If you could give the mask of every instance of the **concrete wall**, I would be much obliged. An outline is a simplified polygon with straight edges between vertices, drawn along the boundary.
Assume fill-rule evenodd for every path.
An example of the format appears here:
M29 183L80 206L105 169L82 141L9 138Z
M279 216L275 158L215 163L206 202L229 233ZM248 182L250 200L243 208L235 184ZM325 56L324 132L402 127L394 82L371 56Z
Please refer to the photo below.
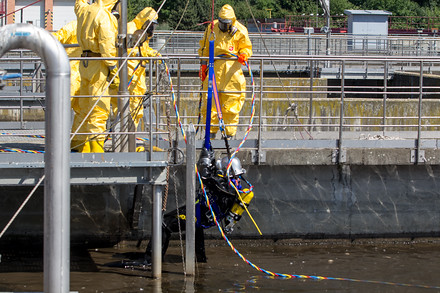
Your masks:
M247 154L241 154L247 173L247 178L254 186L255 196L249 208L250 213L266 238L298 237L303 238L318 238L397 237L440 236L440 165L387 164L386 160L377 159L373 164L359 163L342 165L303 163L298 164L295 158L301 156L301 150L297 150L285 159L287 151L270 153L267 164L258 166L249 164ZM150 235L151 213L151 190L146 187L141 198L137 201L142 207L134 213L135 222L131 218L134 199L132 187L94 186L81 187L72 187L72 218L71 233L73 243L85 244L99 242L115 243L124 239L145 239ZM41 187L5 235L3 240L31 237L42 237L43 229L43 193ZM30 190L30 188L1 187L0 208L0 227L4 227ZM171 168L171 174L175 173L177 190L174 190L174 177L171 176L170 189L167 202L167 212L176 207L176 193L179 206L184 203L185 174L183 167ZM260 237L248 215L244 214L231 237ZM212 228L207 231L208 237L219 237L218 229ZM317 152L323 159L331 154L331 150L323 149ZM396 152L392 150L383 152L387 156L392 157ZM373 149L370 156L378 157Z

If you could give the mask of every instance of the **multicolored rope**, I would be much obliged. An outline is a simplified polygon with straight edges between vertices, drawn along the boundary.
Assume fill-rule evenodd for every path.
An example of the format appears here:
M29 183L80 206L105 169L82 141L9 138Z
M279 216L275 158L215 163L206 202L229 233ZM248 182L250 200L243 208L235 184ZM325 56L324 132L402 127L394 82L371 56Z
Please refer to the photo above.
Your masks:
M170 86L173 105L175 111L178 124L185 142L186 144L187 142L186 134L185 132L182 123L181 118L179 114L178 107L176 101L173 84L172 81L170 72L168 67L164 60L161 60L165 67L165 68L168 78Z
M18 136L23 137L40 138L45 138L45 135L35 135L23 134L7 133L0 133L0 135L9 136Z
M11 153L9 152L24 153L44 153L44 151L32 150L27 150L15 148L3 148L5 149L0 149L0 152L6 152Z

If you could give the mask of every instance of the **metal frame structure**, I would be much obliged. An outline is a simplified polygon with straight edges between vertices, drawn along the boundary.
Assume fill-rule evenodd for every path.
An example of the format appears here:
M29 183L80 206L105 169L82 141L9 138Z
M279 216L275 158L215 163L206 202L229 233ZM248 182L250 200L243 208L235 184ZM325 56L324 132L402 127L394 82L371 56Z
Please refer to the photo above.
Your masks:
M242 148L252 153L252 161L257 164L266 164L266 152L273 150L304 149L319 151L323 149L331 150L331 164L344 164L347 160L347 150L377 148L410 149L408 156L414 164L426 162L425 149L440 149L440 114L427 111L440 95L440 85L427 83L428 79L439 80L440 56L335 56L313 55L301 55L253 56L250 61L254 85L248 77L247 98L241 116L238 135L229 145L234 148L238 146L251 114L249 105L255 96L255 116L254 129ZM163 58L171 68L174 93L164 88L159 79L157 58L136 58L148 61L150 100L145 109L148 114L143 127L134 132L121 131L105 133L114 136L129 134L147 138L144 143L148 152L111 152L100 154L85 154L71 153L68 165L71 171L70 183L79 185L120 184L153 184L153 222L161 223L160 203L162 188L166 183L165 169L168 165L167 152L156 152L153 147L159 147L170 151L174 147L184 149L185 145L178 133L178 120L168 117L164 109L171 106L170 95L174 97L180 111L180 121L185 128L197 122L197 110L194 106L201 93L199 82L196 75L200 59L194 54L171 54ZM0 100L0 107L11 112L11 117L20 117L4 129L15 129L11 136L20 137L27 128L36 133L42 122L27 118L26 111L44 113L49 104L40 103L44 94L35 89L44 88L44 80L33 74L29 77L24 74L18 82L8 84ZM34 185L39 181L47 164L43 154L2 153L0 157L0 185ZM19 52L19 56L0 59L1 64L24 73L23 65L27 63L33 68L38 68L42 60L25 52ZM393 84L393 78L404 71L412 83L399 85ZM417 110L403 113L392 111L395 101ZM358 103L374 103L371 107L378 109L353 112ZM155 259L156 265L153 269L153 276L160 277L160 261ZM220 139L212 142L213 149L224 149L224 144ZM160 242L153 244L153 255L160 255ZM159 228L153 227L153 239L161 239ZM37 84L27 92L23 90L27 81ZM166 135L174 135L174 145L162 138ZM203 144L194 137L193 150ZM378 139L364 139L367 135L373 137L377 135ZM121 92L119 97L127 99L126 93ZM43 68L41 72L49 74L49 68ZM278 79L275 74L280 72L284 78ZM371 80L378 83L368 85ZM189 275L194 271L188 267ZM0 146L4 143L1 135ZM167 124L168 118L173 123ZM1 124L7 126L6 121Z

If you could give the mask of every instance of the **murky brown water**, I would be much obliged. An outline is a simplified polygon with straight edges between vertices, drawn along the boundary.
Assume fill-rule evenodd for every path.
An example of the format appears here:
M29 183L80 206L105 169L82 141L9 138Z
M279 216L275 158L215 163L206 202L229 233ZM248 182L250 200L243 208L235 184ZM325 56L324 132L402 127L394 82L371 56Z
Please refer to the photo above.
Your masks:
M129 252L141 253L143 249L138 250L134 247L83 249L72 249L71 291L88 292L279 292L440 292L440 289L431 289L393 285L346 281L298 279L281 279L273 278L256 270L244 262L222 241L207 240L208 263L197 264L196 274L193 278L185 277L179 241L173 241L163 264L163 276L161 280L156 280L151 277L151 271L136 267L124 269L107 265L121 260L121 254ZM312 275L349 278L420 285L440 286L440 265L440 241L435 238L413 241L356 241L352 243L344 240L330 241L296 241L281 240L277 242L266 240L261 241L249 240L232 241L237 249L247 258L261 268L278 273ZM43 291L42 255L38 252L15 251L2 248L0 268L0 292L30 292Z

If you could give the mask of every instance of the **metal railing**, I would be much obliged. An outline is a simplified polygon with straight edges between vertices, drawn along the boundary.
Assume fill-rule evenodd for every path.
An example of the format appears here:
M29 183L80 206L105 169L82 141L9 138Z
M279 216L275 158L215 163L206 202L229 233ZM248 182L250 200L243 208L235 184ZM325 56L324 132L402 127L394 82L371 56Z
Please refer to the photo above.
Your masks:
M325 140L337 141L340 145L346 139L362 141L369 139L407 140L440 139L440 82L440 75L435 75L440 65L440 57L403 56L399 57L363 56L286 56L258 56L250 58L250 68L253 75L253 86L248 69L243 68L247 79L247 98L240 114L239 131L234 139L239 140L247 128L252 114L251 105L254 100L253 129L248 138L255 143L244 144L244 148L257 149L264 145L285 148L296 147L299 141L313 141L307 146L318 148L323 146ZM204 126L204 121L198 122L198 104L202 93L198 73L199 58L195 55L173 55L161 57L171 67L173 91L166 75L158 65L155 58L142 58L149 61L147 79L148 91L151 95L145 105L143 121L135 133L139 144L145 144L147 150L156 147L165 149L173 147L172 140L181 148L182 139L173 105L177 105L182 125L186 127L191 123L200 128ZM40 117L36 113L44 111L44 103L25 108L22 97L39 100L44 93L34 93L18 90L2 93L0 100L0 110L4 113L10 113L11 120L19 121L23 130L31 121L27 112L32 112L34 117ZM107 135L114 138L127 133L114 131L110 126ZM0 59L1 67L6 63L10 65L12 59ZM8 104L14 99L18 99L14 109ZM197 134L198 139L202 139L203 134L201 130ZM271 140L284 142L270 145ZM41 63L38 58L33 60L37 64ZM43 82L34 77L33 82ZM5 120L0 125L5 126Z
M440 47L440 40L436 37L431 37L426 35L404 36L385 36L363 35L335 34L331 35L328 43L330 55L357 55L364 56L368 55L403 56L438 56ZM261 35L257 33L250 33L254 54L267 56L286 55L296 56L297 55L327 55L327 36L318 32L310 34L285 34L267 33ZM175 54L196 54L199 47L199 40L203 37L202 33L190 32L180 32L172 35L168 32L157 32L151 42L152 47L156 49L161 49L162 55Z

